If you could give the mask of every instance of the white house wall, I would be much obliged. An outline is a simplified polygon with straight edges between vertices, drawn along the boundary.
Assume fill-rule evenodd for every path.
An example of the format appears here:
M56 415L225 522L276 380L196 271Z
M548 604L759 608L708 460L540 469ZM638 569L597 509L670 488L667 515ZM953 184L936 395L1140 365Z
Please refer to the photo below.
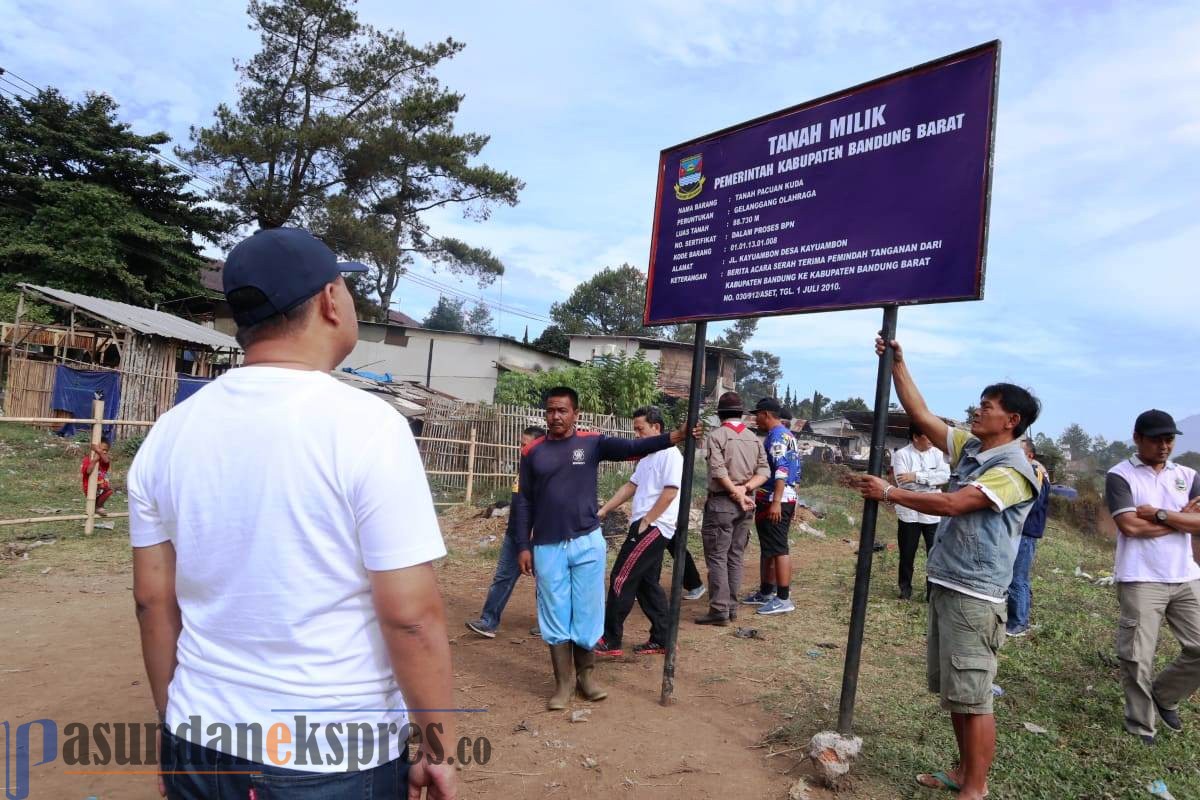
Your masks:
M434 343L430 387L470 402L493 402L499 372L497 362L523 369L548 369L569 366L572 362L558 356L540 352L500 338L428 331L420 329L404 329L408 339L406 346L384 343L385 326L360 323L360 339L351 353L338 368L347 366L379 373L390 373L394 379L425 382L431 339ZM401 329L393 328L393 337Z

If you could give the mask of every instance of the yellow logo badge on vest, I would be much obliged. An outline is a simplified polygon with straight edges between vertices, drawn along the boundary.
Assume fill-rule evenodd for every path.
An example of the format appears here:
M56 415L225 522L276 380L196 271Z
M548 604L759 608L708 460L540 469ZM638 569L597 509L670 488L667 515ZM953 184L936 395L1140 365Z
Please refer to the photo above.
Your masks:
M691 200L697 197L702 191L705 179L702 173L702 153L681 159L679 165L678 180L673 188L677 199L682 201Z

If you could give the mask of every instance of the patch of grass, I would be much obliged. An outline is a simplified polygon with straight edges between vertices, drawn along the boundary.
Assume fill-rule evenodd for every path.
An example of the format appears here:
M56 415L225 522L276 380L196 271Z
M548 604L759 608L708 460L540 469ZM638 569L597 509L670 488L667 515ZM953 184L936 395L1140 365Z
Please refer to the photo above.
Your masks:
M1038 551L1033 578L1033 632L1025 638L1009 640L1001 651L998 681L1006 694L996 700L997 752L989 784L992 798L1144 798L1147 784L1162 777L1176 798L1200 797L1200 735L1160 733L1158 746L1149 749L1122 730L1123 696L1113 648L1117 606L1114 590L1074 576L1077 566L1097 577L1112 570L1112 547L1053 521ZM957 753L949 718L925 689L926 604L896 600L897 553L893 549L875 555L854 727L866 742L865 771L895 787L899 798L934 798L948 795L916 787L912 778L919 772L947 768ZM792 548L798 574L792 584L800 618L771 632L783 644L777 684L766 703L791 721L770 736L782 746L803 746L815 731L835 728L855 567L854 549L834 537L846 531L856 544L859 527L842 520L860 520L861 500L838 487L805 487L803 497L828 515L814 527L826 529L829 539ZM895 542L895 516L881 510L876 533L880 541ZM1158 654L1160 667L1179 652L1165 625ZM812 657L814 643L824 638L839 646ZM1197 725L1194 702L1183 704L1184 721ZM1022 722L1037 724L1051 733L1042 736L1027 731ZM914 584L923 582L923 558L919 558Z
M85 502L80 483L80 464L88 445L63 439L48 432L20 424L0 423L0 520L85 513ZM0 543L36 539L56 539L56 544L31 551L28 559L0 561L0 578L11 570L30 571L53 567L57 571L87 571L86 566L98 563L106 569L120 568L129 561L127 519L104 520L114 525L113 530L99 529L88 539L83 538L83 521L55 522L0 526ZM105 506L108 511L126 511L125 474L130 460L116 453L108 476L116 492Z

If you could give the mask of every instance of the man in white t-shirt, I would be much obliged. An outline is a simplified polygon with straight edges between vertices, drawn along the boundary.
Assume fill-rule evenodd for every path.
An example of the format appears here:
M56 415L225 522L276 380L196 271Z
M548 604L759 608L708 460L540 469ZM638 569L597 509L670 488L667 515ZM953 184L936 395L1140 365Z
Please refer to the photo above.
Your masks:
M671 447L641 458L630 480L597 512L600 519L632 498L629 532L612 568L605 610L604 634L594 650L598 656L617 657L624 655L622 644L624 622L636 600L651 623L649 641L633 646L633 653L645 655L664 654L668 623L668 601L660 582L663 557L673 538L679 513L679 487L682 479L683 457L678 448ZM658 407L648 406L634 411L633 424L638 438L656 437L663 433L664 421Z
M923 494L940 492L950 478L950 468L941 450L933 445L932 441L914 425L910 424L908 445L896 451L892 458L892 471L896 487ZM897 504L895 510L898 522L899 568L898 577L899 597L904 600L911 599L914 564L919 544L923 540L927 557L941 516L925 513Z
M174 800L226 797L334 797L393 798L426 786L432 798L454 798L456 777L436 747L455 741L451 663L442 602L431 562L446 554L416 444L404 419L380 399L340 384L328 373L353 349L357 338L356 308L341 274L364 267L339 263L330 249L306 231L280 228L258 232L235 247L224 264L224 286L245 352L245 366L227 372L158 419L130 467L128 479L135 599L145 662L162 729L160 790ZM410 762L406 754L409 723L420 729L422 744Z
M1195 470L1169 460L1178 431L1171 415L1154 409L1138 416L1133 430L1137 454L1111 468L1106 479L1106 502L1119 529L1114 576L1120 607L1116 644L1125 696L1124 727L1148 745L1156 743L1156 715L1170 730L1181 731L1178 704L1200 687L1200 569L1193 557L1191 542L1193 534L1200 531L1200 511L1193 502L1200 497L1200 481ZM1181 654L1154 678L1154 661L1160 627L1165 618L1181 644Z

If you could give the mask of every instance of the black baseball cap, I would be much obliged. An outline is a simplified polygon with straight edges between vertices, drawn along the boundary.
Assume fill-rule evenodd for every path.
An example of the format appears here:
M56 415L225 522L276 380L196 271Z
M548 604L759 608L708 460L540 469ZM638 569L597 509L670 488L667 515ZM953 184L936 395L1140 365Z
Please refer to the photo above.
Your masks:
M309 232L301 229L281 227L261 230L237 244L226 258L223 270L223 290L232 309L235 322L240 326L253 325L278 314L287 312L314 295L341 273L366 272L367 266L357 262L339 262L331 249Z
M782 418L782 405L778 400L772 397L766 397L759 400L756 404L755 411L763 411L771 413Z
M1163 410L1151 409L1140 414L1135 421L1134 432L1140 435L1154 437L1165 435L1182 435L1182 431L1178 429L1172 416Z

